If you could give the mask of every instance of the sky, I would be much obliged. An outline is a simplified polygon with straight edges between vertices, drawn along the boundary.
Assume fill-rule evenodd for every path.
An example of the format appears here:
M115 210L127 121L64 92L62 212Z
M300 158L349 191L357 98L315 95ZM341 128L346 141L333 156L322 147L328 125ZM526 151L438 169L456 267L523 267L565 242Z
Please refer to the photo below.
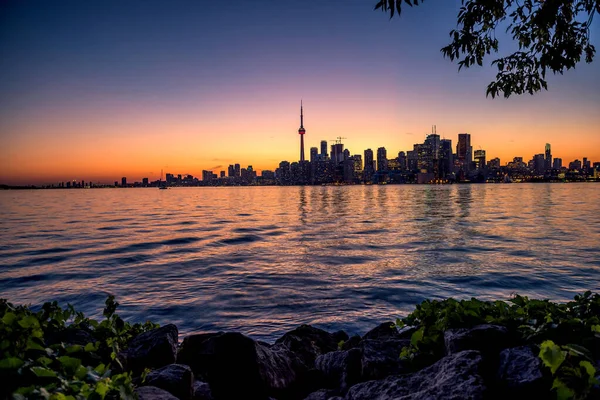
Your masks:
M126 175L129 182L160 178L160 171L201 176L202 170L226 171L228 164L252 165L256 170L275 169L281 160L299 160L299 105L304 101L305 152L322 141L340 138L352 154L361 154L368 148L386 147L389 158L420 143L436 124L437 133L456 144L458 133L469 132L474 150L486 149L488 159L499 157L503 165L517 155L527 160L551 143L553 156L563 158L563 164L583 157L600 162L600 60L549 78L549 91L536 94L493 99L484 97L486 87L496 74L489 65L460 71L455 63L443 58L440 49L449 42L448 32L455 27L460 0L429 1L390 20L388 16L372 9L376 0L316 0L74 1L5 1L0 6L0 184L44 184L70 180L110 183ZM600 48L600 20L596 18L592 25L591 42Z

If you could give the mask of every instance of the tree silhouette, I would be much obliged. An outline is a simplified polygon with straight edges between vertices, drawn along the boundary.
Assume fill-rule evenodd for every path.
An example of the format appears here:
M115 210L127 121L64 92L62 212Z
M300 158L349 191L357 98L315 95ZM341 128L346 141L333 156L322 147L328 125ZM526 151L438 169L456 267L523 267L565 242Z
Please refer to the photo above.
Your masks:
M457 27L450 32L451 43L441 49L443 55L453 61L458 61L459 69L471 67L476 64L482 67L484 56L498 52L499 41L496 36L496 30L505 26L506 31L518 45L519 49L510 55L493 60L490 65L495 65L498 71L495 80L487 86L486 97L490 95L494 98L501 93L507 98L514 94L534 93L547 88L546 72L560 73L573 68L584 58L587 63L591 63L595 54L595 48L590 42L590 26L595 13L600 13L600 0L461 0L461 7L457 17ZM375 9L380 9L389 14L391 18L400 14L403 6L415 6L422 4L425 0L378 0Z

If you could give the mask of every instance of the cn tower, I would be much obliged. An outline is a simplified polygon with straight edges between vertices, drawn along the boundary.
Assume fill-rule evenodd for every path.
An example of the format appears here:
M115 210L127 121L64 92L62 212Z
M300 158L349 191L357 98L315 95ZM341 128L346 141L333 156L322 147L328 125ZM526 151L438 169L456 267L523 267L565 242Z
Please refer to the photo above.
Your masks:
M303 126L303 112L302 99L301 102L301 116L300 114L301 123L298 132L300 136L300 162L301 162L305 161L304 150L304 142L303 138L305 133L305 130Z

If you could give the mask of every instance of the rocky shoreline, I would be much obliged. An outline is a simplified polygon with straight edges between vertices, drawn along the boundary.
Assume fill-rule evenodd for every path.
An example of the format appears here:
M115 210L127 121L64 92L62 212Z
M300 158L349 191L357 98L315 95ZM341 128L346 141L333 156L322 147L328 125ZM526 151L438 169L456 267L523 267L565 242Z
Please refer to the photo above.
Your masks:
M130 342L127 350L118 355L126 370L132 370L139 400L170 399L193 400L252 399L315 400L422 399L545 398L550 397L551 376L537 355L538 350L526 345L504 327L493 325L479 325L472 328L448 330L444 333L445 356L418 367L399 358L402 348L409 345L414 329L398 330L391 321L381 324L362 336L349 337L343 330L332 333L307 325L303 325L283 335L272 344L254 340L238 332L203 333L186 336L179 342L177 326L170 324L141 334ZM142 374L145 369L150 369L150 373Z

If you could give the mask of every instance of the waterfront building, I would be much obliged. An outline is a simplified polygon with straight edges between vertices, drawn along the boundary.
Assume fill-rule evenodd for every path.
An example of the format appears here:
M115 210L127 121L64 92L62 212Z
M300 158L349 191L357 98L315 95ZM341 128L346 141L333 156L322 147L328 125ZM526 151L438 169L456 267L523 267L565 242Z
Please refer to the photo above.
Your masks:
M553 164L552 168L558 170L562 169L562 158L554 158L553 163Z
M122 187L126 187L127 185L127 179L126 177L122 177L121 181L121 185Z
M402 171L406 170L407 166L407 158L405 152L401 151L398 154L398 159L399 169Z
M551 145L548 143L546 143L545 148L545 169L547 170L552 168L552 162Z
M486 152L487 151L479 149L481 150L475 150L474 155L475 165L477 170L481 171L485 169L486 163Z
M472 160L472 153L471 138L470 134L466 133L459 133L458 138L457 148L456 152L460 167L466 172L470 171Z
M323 159L325 159L327 156L327 142L326 140L322 140L320 143L320 153Z
M310 161L311 163L315 163L318 157L318 148L316 147L311 147L310 150Z
M446 179L452 174L453 170L453 162L452 141L449 139L443 139L440 141L439 160L439 178Z
M388 169L387 151L386 151L385 147L379 147L377 151L377 171L387 171Z
M374 173L374 155L372 150L367 148L364 152L364 180L367 181L371 181L372 176Z
M236 177L240 177L241 175L241 171L240 164L237 164L237 162L234 166L234 176Z

